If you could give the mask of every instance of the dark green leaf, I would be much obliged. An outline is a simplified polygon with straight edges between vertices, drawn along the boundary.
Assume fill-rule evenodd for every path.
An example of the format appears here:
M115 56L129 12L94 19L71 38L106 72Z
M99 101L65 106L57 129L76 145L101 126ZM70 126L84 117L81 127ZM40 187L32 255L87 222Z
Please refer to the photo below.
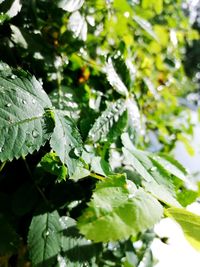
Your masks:
M21 70L11 70L6 64L2 64L0 68L0 108L1 112L0 117L0 129L1 133L0 138L0 161L11 160L14 158L18 158L39 149L50 137L54 127L54 122L53 113L47 109L51 107L51 103L48 97L37 80L29 74Z
M56 261L57 256L60 250L60 238L59 233L61 229L59 222L59 216L56 210L50 214L49 212L44 214L34 216L31 223L28 235L28 244L30 256L32 262L32 266L41 267L49 267L54 265Z
M66 260L66 262L70 267L73 264L77 263L81 264L85 263L86 264L90 262L93 257L95 257L101 245L94 244L90 241L86 239L81 235L80 234L76 226L76 221L69 217L61 217L60 220L62 230L61 245L62 250L62 254Z
M82 142L81 137L77 128L74 122L68 117L64 115L59 111L57 109L55 118L56 120L56 125L52 136L50 142L50 144L52 148L60 158L62 162L66 164L68 169L69 176L72 176L75 172L77 167L80 167L81 165L79 158L80 158L82 151Z
M90 139L95 142L100 141L106 141L106 139L108 136L111 129L115 128L115 124L117 123L124 113L126 109L125 102L125 100L121 99L120 99L113 103L110 103L108 107L101 115L95 122L93 126L89 132L89 139Z

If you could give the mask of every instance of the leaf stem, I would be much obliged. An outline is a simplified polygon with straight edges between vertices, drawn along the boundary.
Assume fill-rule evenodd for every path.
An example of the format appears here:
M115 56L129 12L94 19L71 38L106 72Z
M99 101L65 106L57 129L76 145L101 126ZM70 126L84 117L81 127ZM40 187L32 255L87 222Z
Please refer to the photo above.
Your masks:
M26 167L29 174L29 176L37 190L43 199L46 205L49 206L49 202L45 195L41 189L37 184L33 178L31 171L25 157L22 157L24 161Z
M6 161L5 161L1 164L0 169L0 173L2 171L6 163Z
M91 171L90 176L92 177L102 181L106 178L105 177L101 175L99 175L95 173L92 173Z

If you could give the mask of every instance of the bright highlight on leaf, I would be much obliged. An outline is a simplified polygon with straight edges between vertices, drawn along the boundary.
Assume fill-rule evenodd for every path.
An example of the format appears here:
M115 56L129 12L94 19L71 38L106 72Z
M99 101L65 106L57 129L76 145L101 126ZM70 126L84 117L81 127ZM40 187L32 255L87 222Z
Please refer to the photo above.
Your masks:
M132 235L135 236L140 232L152 227L155 223L159 221L162 215L162 207L157 200L141 188L137 189L131 181L127 181L123 175L114 175L107 178L102 182L99 182L93 194L92 199L89 203L87 209L79 219L78 226L82 234L83 234L89 239L99 242L101 241L106 242L116 240L125 239Z
M166 215L169 217L173 218L181 227L184 233L186 238L194 248L200 251L200 230L199 232L200 226L200 216L183 209L174 208L170 208L166 210L165 211Z
M153 163L148 156L148 154L142 151L138 150L132 145L130 140L127 134L122 134L122 141L125 147L122 149L126 162L131 165L142 178L142 185L144 186L145 190L149 192L158 199L171 206L175 206L179 207L180 205L175 197L175 193L173 189L173 184L171 178L162 166Z

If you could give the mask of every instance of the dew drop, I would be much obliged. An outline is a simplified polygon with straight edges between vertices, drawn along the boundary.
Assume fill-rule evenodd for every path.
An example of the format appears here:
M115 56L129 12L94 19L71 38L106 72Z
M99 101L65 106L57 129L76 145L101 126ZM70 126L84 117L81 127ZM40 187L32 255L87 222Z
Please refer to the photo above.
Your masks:
M5 104L6 107L11 107L12 104L10 103Z
M49 235L49 231L46 231L45 235L46 234L47 237Z
M48 231L44 230L42 234L43 238L47 238L45 237L49 236L50 232L47 230Z
M36 102L35 98L34 100L33 98L32 103L35 104Z
M80 149L76 148L74 148L74 154L78 157L82 156L81 155L81 153Z
M26 100L22 100L22 103L25 104L27 103Z
M39 134L37 130L33 130L32 132L32 136L35 138L36 138L40 135Z
M0 153L4 150L2 149L4 148L0 147Z
M17 76L13 74L11 75L11 79L13 79L13 80L17 78Z

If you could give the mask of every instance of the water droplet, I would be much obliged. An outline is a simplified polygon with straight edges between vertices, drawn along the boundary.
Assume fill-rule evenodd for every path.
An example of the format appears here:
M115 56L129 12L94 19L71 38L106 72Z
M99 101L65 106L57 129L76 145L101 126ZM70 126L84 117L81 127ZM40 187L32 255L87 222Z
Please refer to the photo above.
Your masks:
M26 100L22 100L22 103L25 104L27 103Z
M18 77L16 75L12 74L11 77L11 79L16 79Z
M35 98L34 100L33 98L32 103L35 104L36 102Z
M32 132L32 136L35 138L36 138L40 135L39 134L37 130L33 130Z
M45 240L47 236L48 237L50 233L48 230L44 230L42 234L42 235Z
M74 148L74 154L78 157L82 156L81 155L81 153L80 149L76 148Z
M5 104L6 107L9 107L13 104L10 103Z
M4 148L0 147L0 153L4 150L2 149Z

